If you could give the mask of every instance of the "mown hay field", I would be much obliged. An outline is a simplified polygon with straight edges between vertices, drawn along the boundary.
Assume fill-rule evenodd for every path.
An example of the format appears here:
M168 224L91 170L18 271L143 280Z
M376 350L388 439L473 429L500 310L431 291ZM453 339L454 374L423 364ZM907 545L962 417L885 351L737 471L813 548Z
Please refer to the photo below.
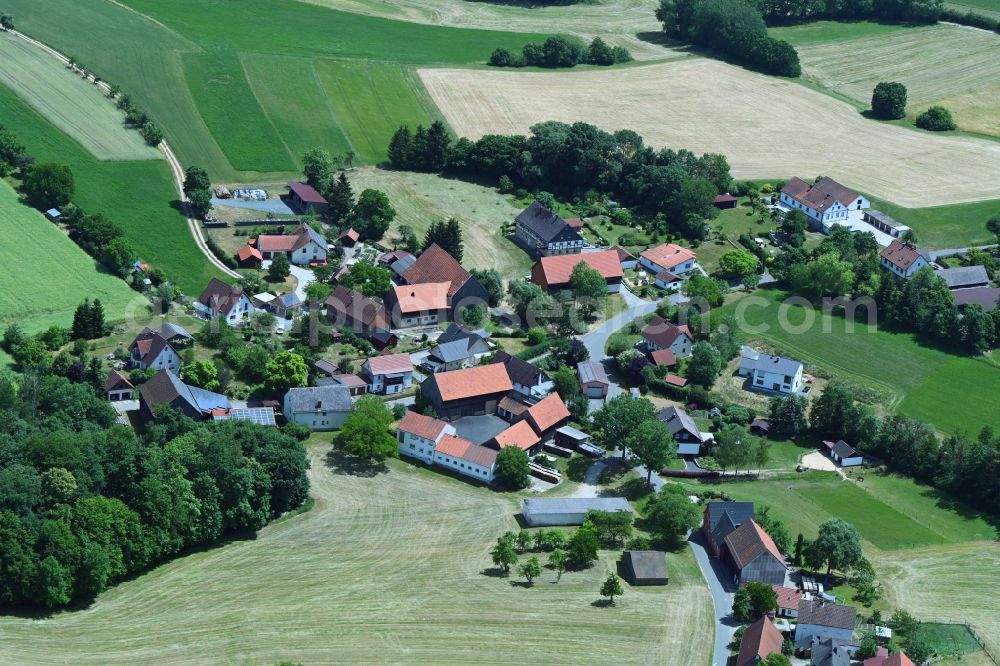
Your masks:
M935 104L943 105L951 110L960 129L1000 136L1000 35L986 31L949 24L896 30L889 34L870 35L832 42L807 44L798 48L805 76L834 91L868 105L875 85L880 81L897 81L906 85L908 93L908 111L911 117Z
M453 180L430 174L392 171L367 167L349 172L349 177L355 192L368 187L379 189L387 193L397 215L383 242L391 242L398 234L399 226L406 225L412 227L421 241L432 222L457 218L463 231L464 249L463 265L472 267L497 269L506 280L520 280L530 269L532 262L526 252L501 234L500 227L511 222L522 211L511 203L510 198L497 193L494 189L458 180Z
M523 133L540 120L587 121L609 130L629 128L639 132L649 144L725 154L737 178L811 177L828 174L849 185L910 208L1000 198L1000 143L964 136L940 136L870 121L848 104L789 81L761 75L714 60L690 58L679 61L607 72L537 73L436 69L418 70L429 93L457 134L476 138L488 133Z
M178 196L167 160L119 161L99 161L72 139L43 118L6 87L0 85L0 122L13 132L27 148L27 153L41 162L54 162L69 166L74 176L76 193L72 199L90 214L101 213L120 224L142 260L159 269L187 294L198 295L212 276L220 276L197 247L177 204ZM58 273L48 273L44 278L58 281ZM29 280L30 276L18 275L18 279Z
M680 52L660 45L655 37L662 27L654 16L658 3L654 0L609 0L563 5L518 6L514 4L460 0L304 0L310 3L343 11L431 25L519 32L548 32L572 34L588 41L597 35L611 44L625 46L637 60L662 59L679 56Z
M123 113L93 84L87 82L40 48L19 37L6 33L0 33L0 83L8 87L50 122L77 141L94 157L101 160L142 160L161 159L162 155L153 147L146 145L138 131L125 129Z
M98 270L96 262L67 237L65 233L38 212L21 203L16 193L6 182L0 181L0 233L4 239L0 247L0 327L17 323L30 333L54 324L67 327L71 324L75 307L86 298L102 300L108 320L121 320L130 314L145 315L147 302L117 277Z
M329 443L310 447L312 491L317 503L310 512L265 528L256 538L185 556L105 592L88 609L41 618L0 617L1 663L156 664L229 663L273 664L284 660L309 664L351 663L507 664L620 663L702 666L708 662L713 630L711 600L689 548L668 555L671 579L667 588L629 588L614 608L595 606L600 586L619 553L606 551L590 570L566 573L558 584L548 569L531 589L514 585L517 579L485 574L493 567L488 553L500 533L517 528L515 499L394 460L385 472L352 475L328 456Z

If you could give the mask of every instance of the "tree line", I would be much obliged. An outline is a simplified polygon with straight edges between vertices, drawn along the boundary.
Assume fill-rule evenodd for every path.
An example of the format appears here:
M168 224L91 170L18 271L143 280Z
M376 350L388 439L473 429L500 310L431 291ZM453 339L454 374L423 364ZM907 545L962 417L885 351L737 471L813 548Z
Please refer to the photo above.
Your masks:
M758 69L766 73L792 77L800 77L801 69L798 55L792 44L768 36L763 7L741 0L662 0L655 14L663 25L664 32L670 37L705 47L725 57L752 68Z
M5 425L0 444L0 604L52 607L91 599L116 582L194 546L213 543L226 535L255 532L275 516L301 505L308 495L307 461L302 445L280 431L241 422L203 424L166 409L143 437L115 423L115 412L93 387L51 374L28 373L18 378L7 372L0 374L0 419Z
M569 68L581 64L605 66L633 61L632 56L626 48L619 46L610 46L599 37L595 37L586 48L576 40L554 35L542 43L534 42L526 43L518 55L503 47L495 49L489 58L489 65L497 67L511 67L518 68L528 66L555 68Z
M610 133L583 122L571 124L549 121L532 126L530 135L487 135L475 141L463 137L453 144L445 133L440 135L432 150L411 148L422 144L408 127L401 127L393 136L389 149L389 161L392 168L433 172L443 172L470 179L490 179L518 188L555 193L570 199L605 196L651 217L658 224L688 238L703 238L706 232L705 220L718 214L712 203L718 194L731 188L732 180L728 163L724 155L708 153L699 156L687 150L655 149L644 144L642 137L630 129Z

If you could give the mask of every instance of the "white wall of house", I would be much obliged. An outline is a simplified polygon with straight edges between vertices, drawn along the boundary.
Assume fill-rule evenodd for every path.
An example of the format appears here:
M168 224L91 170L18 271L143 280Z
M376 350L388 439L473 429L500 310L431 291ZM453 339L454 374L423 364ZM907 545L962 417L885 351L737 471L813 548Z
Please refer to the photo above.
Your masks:
M632 259L630 260L626 260L622 261L620 265L623 270L628 270L635 269L638 264L638 259Z
M404 328L427 325L432 325L440 322L440 317L438 311L430 314L419 314L411 316L401 315L399 322L399 327Z
M151 369L155 370L166 369L177 373L181 365L181 357L170 347L166 347L154 358L150 359L148 358L143 361L134 358L132 365L141 369Z
M330 431L340 429L348 416L350 412L290 412L286 404L284 415L288 421L304 425L315 431Z
M411 433L398 430L397 432L398 452L402 455L418 459L428 464L434 463L434 450L436 442L416 435ZM443 436L447 431L447 427L442 433Z
M921 268L928 265L927 261L922 256L918 256L918 258L904 271L900 269L894 264L884 258L880 258L880 262L883 268L887 269L896 276L902 278L908 278Z
M696 258L692 258L672 268L667 269L653 262L649 259L645 257L640 257L639 261L641 266L655 275L665 270L667 270L675 275L680 276L690 272L696 268L697 264Z
M290 257L290 262L297 265L309 265L310 262L315 261L322 262L327 260L327 248L320 246L314 242L310 241L306 245L292 253Z
M119 390L113 390L108 392L108 401L116 401L129 400L133 399L133 389L121 389Z
M400 373L378 374L370 375L369 391L374 393L385 394L391 394L400 393L410 388L412 384L412 372Z
M532 398L544 397L550 393L554 386L554 382L549 381L545 382L540 382L532 386L526 386L513 381L513 387L516 392L527 397Z
M799 367L795 375L790 376L754 369L750 377L751 381L753 387L790 394L797 392L802 388L803 376L802 366Z
M495 471L495 465L491 467L487 467L473 463L463 459L444 454L439 452L435 452L433 462L438 465L452 469L462 474L489 483L493 482Z
M863 465L863 456L853 456L845 458L841 458L835 453L831 452L831 458L843 467L850 467Z

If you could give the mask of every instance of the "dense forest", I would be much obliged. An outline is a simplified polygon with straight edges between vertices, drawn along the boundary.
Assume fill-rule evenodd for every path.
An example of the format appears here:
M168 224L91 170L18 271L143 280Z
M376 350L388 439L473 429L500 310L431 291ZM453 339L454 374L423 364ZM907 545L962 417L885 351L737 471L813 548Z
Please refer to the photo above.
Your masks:
M242 422L199 423L170 410L163 412L142 437L116 422L116 413L91 385L52 375L1 373L0 378L0 604L56 607L91 599L112 584L191 547L211 543L229 535L251 534L275 517L302 504L308 495L307 462L302 444L279 431Z

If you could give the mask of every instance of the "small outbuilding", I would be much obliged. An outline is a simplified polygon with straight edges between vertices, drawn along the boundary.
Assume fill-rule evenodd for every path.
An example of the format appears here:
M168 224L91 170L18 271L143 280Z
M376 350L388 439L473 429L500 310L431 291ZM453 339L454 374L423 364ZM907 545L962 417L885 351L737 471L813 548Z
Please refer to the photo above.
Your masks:
M360 238L359 232L358 232L351 227L338 236L338 242L345 247L354 247L358 242Z
M669 581L665 555L663 551L650 551L624 551L620 562L622 574L630 584L638 586L667 585Z
M236 259L240 268L259 268L263 260L261 252L256 248L249 245L245 245L238 250L236 254Z
M288 183L290 202L294 208L304 213L321 213L327 209L329 205L327 201L317 190L307 183L298 181L292 181Z
M723 193L716 196L713 202L714 207L721 210L737 208L738 202L737 198L728 193Z
M609 380L602 364L598 362L580 362L577 367L578 375L582 390L585 396L589 398L599 399L607 396L609 388Z
M850 467L862 465L864 461L863 455L843 440L839 440L835 442L825 441L823 443L831 460L842 467Z
M627 500L622 497L605 497L603 498L568 498L524 499L522 506L522 515L527 525L532 527L549 526L582 525L588 512L593 510L610 512L623 511L633 514L633 510Z
M61 212L55 208L49 208L45 213L46 218L53 222L58 222L61 216Z

